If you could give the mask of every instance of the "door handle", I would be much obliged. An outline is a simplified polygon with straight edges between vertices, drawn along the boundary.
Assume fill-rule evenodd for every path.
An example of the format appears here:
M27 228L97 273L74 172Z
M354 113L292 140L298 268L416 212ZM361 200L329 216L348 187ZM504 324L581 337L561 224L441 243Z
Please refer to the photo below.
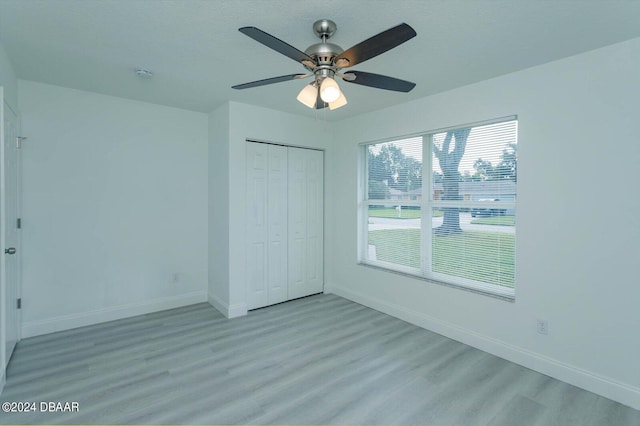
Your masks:
M7 254L12 255L16 253L16 249L12 247L5 249L5 254Z

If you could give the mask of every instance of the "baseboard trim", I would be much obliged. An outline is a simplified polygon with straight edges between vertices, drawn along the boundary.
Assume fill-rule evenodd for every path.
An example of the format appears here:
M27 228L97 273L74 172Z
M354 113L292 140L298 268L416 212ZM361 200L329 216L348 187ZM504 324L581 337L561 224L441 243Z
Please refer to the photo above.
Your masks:
M578 368L549 357L504 342L429 316L423 313L415 311L399 305L377 299L336 286L332 285L327 292L332 293L442 335L541 373L626 405L640 411L640 388Z
M222 313L225 317L229 319L247 315L248 311L246 304L236 304L230 305L224 302L217 297L213 295L208 295L208 302L217 310Z
M203 291L198 291L180 295L161 298L125 305L111 307L85 312L56 317L45 320L32 321L23 323L22 328L22 338L26 338L105 322L130 317L164 310L171 309L207 301L207 294Z

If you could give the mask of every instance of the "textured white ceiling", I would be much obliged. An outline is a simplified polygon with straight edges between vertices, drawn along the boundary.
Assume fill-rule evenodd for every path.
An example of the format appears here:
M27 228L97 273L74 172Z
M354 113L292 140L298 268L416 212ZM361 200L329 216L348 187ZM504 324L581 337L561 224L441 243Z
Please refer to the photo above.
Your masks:
M20 78L198 111L209 112L226 101L232 100L330 120L343 118L435 93L640 36L640 1L630 0L567 1L513 0L382 1L362 0L179 0L0 0L0 39L11 59ZM306 82L292 81L240 91L231 89L231 85L304 71L302 66L247 37L236 29L243 26L255 26L302 50L318 41L311 29L313 21L328 17L337 23L338 31L331 40L345 49L404 21L417 31L418 36L395 49L352 68L417 82L416 89L406 94L340 83L349 101L347 106L332 112L307 109L294 98ZM154 71L152 80L139 79L133 72L138 66Z

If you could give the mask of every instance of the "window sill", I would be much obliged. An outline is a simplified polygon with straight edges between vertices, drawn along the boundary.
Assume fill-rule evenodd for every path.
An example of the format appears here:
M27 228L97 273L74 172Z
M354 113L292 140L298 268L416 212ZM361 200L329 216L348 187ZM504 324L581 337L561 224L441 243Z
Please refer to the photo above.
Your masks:
M507 289L503 292L495 292L487 289L477 288L451 283L441 281L419 275L387 268L369 263L367 263L360 261L358 265L374 269L380 271L391 273L414 279L457 289L473 293L498 299L513 303L515 302L515 289Z

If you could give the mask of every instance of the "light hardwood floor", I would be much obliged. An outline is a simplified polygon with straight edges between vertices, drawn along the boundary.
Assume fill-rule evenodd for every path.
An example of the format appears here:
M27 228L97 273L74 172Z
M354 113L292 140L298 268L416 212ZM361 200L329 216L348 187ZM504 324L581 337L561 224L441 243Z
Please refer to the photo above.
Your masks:
M640 412L334 295L318 295L250 312L246 317L228 320L206 303L23 340L18 345L9 366L7 384L0 401L32 401L79 402L78 413L0 413L0 423L116 423L315 424L526 425L640 425Z

